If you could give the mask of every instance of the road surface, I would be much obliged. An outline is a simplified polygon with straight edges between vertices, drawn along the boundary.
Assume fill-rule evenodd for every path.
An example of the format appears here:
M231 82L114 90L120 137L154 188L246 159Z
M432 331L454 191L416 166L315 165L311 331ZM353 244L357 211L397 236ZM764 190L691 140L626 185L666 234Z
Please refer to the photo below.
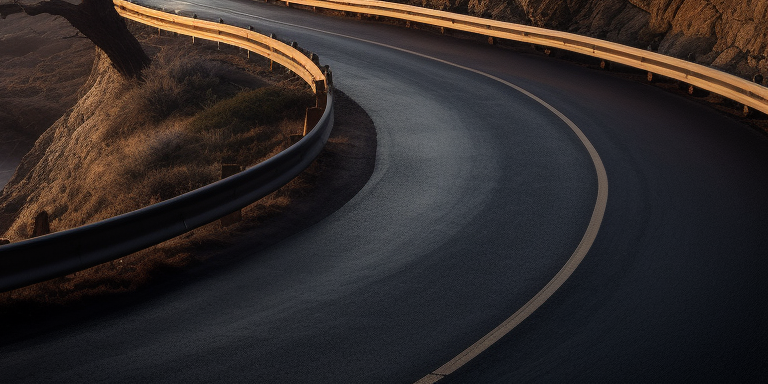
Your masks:
M574 274L540 309L496 344L443 382L662 381L766 381L767 350L765 278L768 267L768 145L763 137L701 105L650 87L538 55L517 53L473 41L375 23L322 16L305 11L240 0L161 2L167 7L276 34L314 52L333 69L335 85L363 106L375 122L379 139L375 172L361 192L342 208L318 224L262 252L249 252L248 241L226 252L239 255L229 266L199 275L197 280L142 302L0 347L0 375L9 382L115 381L120 382L414 382L457 355L521 307L552 278L576 249L590 221L598 190L595 166L580 139L562 120L534 100L503 83L469 70L403 51L408 50L487 73L532 92L568 117L582 130L602 158L610 187L606 211L594 244ZM358 39L396 46L399 50Z

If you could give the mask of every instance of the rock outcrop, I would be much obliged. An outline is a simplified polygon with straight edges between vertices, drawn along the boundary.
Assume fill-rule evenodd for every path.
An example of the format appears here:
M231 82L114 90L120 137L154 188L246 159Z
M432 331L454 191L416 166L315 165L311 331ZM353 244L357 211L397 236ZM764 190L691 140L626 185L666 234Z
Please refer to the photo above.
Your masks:
M604 39L642 48L657 50L661 53L715 67L751 79L757 72L768 78L768 1L764 0L400 0L415 5L442 10L566 31ZM762 83L768 86L768 79Z

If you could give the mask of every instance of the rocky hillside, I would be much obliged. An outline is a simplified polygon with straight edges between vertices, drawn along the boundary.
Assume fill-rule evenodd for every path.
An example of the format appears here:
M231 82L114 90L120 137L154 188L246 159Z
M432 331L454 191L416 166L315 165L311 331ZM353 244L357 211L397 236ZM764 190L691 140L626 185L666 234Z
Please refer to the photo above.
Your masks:
M604 39L642 48L650 48L661 53L716 67L741 76L750 78L761 72L766 79L763 84L768 86L768 1L764 0L397 0L419 6L567 31Z

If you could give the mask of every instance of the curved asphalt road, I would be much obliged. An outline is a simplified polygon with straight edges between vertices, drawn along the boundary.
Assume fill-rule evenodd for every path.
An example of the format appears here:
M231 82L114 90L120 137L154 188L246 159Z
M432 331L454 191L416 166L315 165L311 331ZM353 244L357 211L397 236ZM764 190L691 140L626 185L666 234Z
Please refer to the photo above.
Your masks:
M140 304L0 348L0 377L9 382L115 381L130 382L413 382L446 362L508 317L545 285L571 254L585 232L597 191L594 166L574 133L548 110L507 86L471 72L376 45L189 4L169 2L169 9L195 10L201 17L220 17L298 41L333 68L336 85L366 109L376 123L379 139L376 170L368 184L353 200L323 222L259 254L250 254L247 242L232 251L244 256L229 268L218 269L191 283ZM578 270L546 304L489 350L445 380L458 382L567 381L766 381L766 335L768 230L768 143L748 129L701 106L641 84L632 83L542 57L517 54L472 42L382 25L323 17L306 12L250 2L219 0L214 6L394 45L488 72L533 92L572 119L591 140L605 163L610 185L608 208L596 242Z

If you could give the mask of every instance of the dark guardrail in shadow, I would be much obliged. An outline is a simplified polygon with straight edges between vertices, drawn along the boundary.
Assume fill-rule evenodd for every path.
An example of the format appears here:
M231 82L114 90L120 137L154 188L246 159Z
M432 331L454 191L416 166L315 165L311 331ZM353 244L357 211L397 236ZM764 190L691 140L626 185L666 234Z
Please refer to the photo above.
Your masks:
M318 104L325 104L325 109L318 123L299 141L284 151L265 161L233 176L179 196L138 210L88 225L6 245L0 246L0 291L6 291L68 274L119 258L177 236L234 212L271 193L291 180L309 166L322 150L332 130L334 117L332 85L328 76L309 58L297 50L279 41L241 28L164 13L119 0L115 0L116 7L124 17L183 34L217 41L218 31L222 32L222 42L247 49L267 45L266 50L252 49L255 53L268 52L266 56L294 71L306 81L318 95ZM134 17L125 15L131 11Z

